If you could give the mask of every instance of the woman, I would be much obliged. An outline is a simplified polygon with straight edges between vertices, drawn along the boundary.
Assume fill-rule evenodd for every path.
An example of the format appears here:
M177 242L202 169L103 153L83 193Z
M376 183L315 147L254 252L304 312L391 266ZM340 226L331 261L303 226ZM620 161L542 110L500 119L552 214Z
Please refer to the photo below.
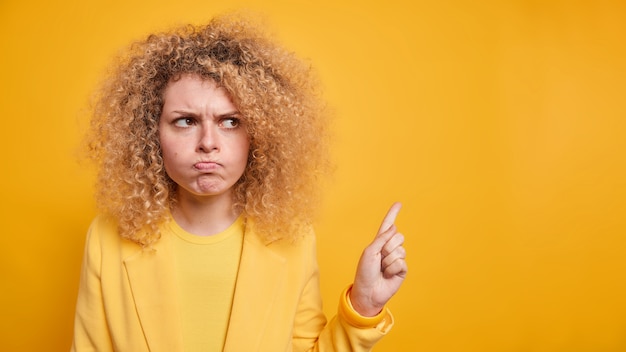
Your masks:
M97 101L90 134L90 151L98 167L98 201L102 214L92 222L87 240L77 304L73 351L304 351L315 350L326 351L369 350L390 328L394 320L384 305L398 289L406 274L404 240L393 224L401 205L393 204L373 242L363 252L353 284L342 293L337 315L328 322L322 313L314 235L311 228L318 179L326 172L327 150L324 112L308 67L261 35L261 31L243 19L223 17L201 27L190 26L170 32L153 35L133 45L103 86Z

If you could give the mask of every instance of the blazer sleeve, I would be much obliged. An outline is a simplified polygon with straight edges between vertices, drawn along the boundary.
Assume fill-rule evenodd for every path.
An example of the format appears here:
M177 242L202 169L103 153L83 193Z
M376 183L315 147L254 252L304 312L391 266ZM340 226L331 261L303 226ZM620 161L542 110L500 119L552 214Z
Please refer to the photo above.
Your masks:
M71 352L96 351L113 351L113 348L106 320L102 297L101 280L101 259L102 259L100 238L98 233L97 218L92 224L88 232L83 259L75 316L73 344L72 342Z
M355 351L362 352L371 350L377 341L387 334L393 325L393 317L387 307L377 317L371 318L360 317L358 313L352 308L347 296L350 287L343 291L341 295L337 314L327 323L323 313L319 282L319 271L316 258L315 237L310 235L309 252L310 270L308 279L304 287L294 322L293 351L312 351L321 352L344 351Z

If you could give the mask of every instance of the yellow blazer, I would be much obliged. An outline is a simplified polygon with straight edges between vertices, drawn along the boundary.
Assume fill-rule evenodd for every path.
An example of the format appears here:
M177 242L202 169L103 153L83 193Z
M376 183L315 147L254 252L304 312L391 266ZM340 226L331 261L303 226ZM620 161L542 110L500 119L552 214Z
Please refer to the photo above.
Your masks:
M380 338L387 333L393 324L393 319L388 311L382 322L373 327L362 327L342 309L328 324L322 310L314 236L312 232L295 243L281 241L266 243L248 226L246 231L232 309L224 351L369 351ZM143 249L133 242L123 239L118 235L115 222L98 216L91 225L87 239L76 310L74 338L71 351L91 351L170 352L183 351L175 287L174 258L169 233L165 232L160 240L150 249Z

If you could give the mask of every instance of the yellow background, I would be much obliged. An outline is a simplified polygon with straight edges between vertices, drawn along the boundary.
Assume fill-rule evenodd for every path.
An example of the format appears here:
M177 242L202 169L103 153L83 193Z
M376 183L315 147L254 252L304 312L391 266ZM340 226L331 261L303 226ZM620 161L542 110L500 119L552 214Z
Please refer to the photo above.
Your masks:
M76 162L76 149L85 119L81 109L116 51L151 31L186 22L200 23L225 10L245 8L265 14L272 32L288 47L315 64L325 85L327 97L336 112L334 158L338 169L325 192L325 204L317 226L323 290L327 314L333 314L340 290L351 280L360 251L367 244L392 200L404 202L398 225L407 238L409 277L391 304L398 325L376 348L380 351L626 351L626 4L622 1L279 1L275 0L191 1L29 1L1 0L0 5L0 128L2 227L0 238L0 349L8 351L64 351L69 348L84 235L95 210L92 194L93 172Z

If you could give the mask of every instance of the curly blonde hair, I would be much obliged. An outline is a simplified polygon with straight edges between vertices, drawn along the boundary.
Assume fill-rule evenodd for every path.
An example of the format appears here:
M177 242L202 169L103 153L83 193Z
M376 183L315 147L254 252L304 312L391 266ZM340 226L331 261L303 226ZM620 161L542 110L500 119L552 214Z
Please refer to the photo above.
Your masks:
M175 204L176 185L166 174L160 148L158 127L163 105L163 92L168 82L190 73L212 80L226 89L243 117L250 140L250 149L246 171L233 188L235 208L254 222L255 228L267 241L297 236L301 226L310 224L318 200L320 176L328 170L327 154L328 150L326 114L311 67L267 38L256 24L248 18L224 16L214 19L206 26L186 26L167 32L148 36L145 40L134 43L119 60L97 93L88 138L89 151L98 168L96 199L102 211L116 218L120 235L143 246L148 246L160 238L159 225L168 218L168 209Z

